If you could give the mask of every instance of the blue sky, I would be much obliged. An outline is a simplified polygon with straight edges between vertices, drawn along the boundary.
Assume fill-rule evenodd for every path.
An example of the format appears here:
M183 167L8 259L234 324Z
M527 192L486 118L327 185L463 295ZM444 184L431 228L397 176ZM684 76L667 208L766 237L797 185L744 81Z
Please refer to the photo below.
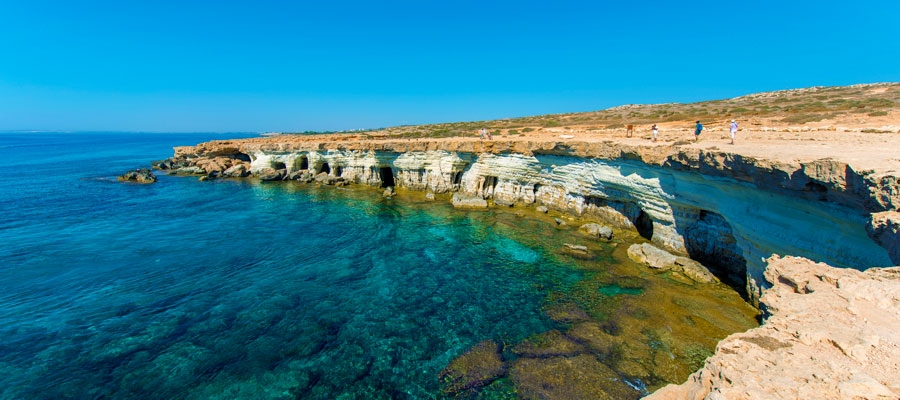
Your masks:
M565 112L591 111L628 103L686 102L727 98L755 92L822 85L900 81L900 4L897 0L840 2L819 1L687 2L456 1L308 2L268 1L85 1L0 0L0 130L249 131L339 130L412 124L481 120Z

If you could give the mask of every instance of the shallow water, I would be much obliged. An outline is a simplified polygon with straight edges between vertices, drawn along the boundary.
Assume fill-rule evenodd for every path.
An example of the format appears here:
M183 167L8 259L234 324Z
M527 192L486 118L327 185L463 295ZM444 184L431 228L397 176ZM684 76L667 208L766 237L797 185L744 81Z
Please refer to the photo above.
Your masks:
M719 285L696 286L679 276L657 275L632 264L623 255L628 242L590 243L571 227L558 227L549 217L525 212L462 212L450 208L449 201L425 202L418 193L406 193L384 200L378 190L230 180L199 182L194 178L160 175L156 185L119 184L114 176L172 155L171 147L220 138L214 135L40 134L1 134L0 217L0 347L0 393L2 398L435 398L443 396L438 373L473 345L489 338L510 347L555 329L566 332L578 325L555 317L548 310L558 306L584 310L601 329L624 340L617 354L593 353L635 387L652 388L687 375L724 335L753 326L753 312L732 289ZM515 397L515 385L503 377L485 390L465 394L477 397ZM559 251L564 243L588 244L596 256L589 260L576 259ZM511 361L521 356L504 351Z

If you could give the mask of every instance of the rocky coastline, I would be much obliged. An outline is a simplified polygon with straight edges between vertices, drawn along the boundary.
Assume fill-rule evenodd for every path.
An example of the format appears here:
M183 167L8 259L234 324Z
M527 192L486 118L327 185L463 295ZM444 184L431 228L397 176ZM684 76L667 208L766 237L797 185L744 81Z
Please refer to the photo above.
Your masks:
M835 343L837 333L810 323L817 318L841 319L854 311L836 305L806 319L792 317L812 312L817 306L784 294L785 285L799 294L808 285L808 298L826 296L820 284L826 281L837 297L852 300L861 294L833 282L871 282L876 287L897 287L898 270L874 268L900 264L900 180L895 170L863 166L841 158L787 159L678 142L655 145L606 138L578 140L551 137L485 141L466 138L422 140L396 139L365 139L349 135L281 137L218 141L177 148L173 157L153 165L172 174L200 175L202 179L251 177L265 181L293 180L331 185L364 185L385 188L387 196L397 189L421 192L426 197L438 193L453 194L454 204L466 207L533 207L596 221L616 228L634 230L650 242L647 248L629 250L629 256L653 267L653 263L694 272L698 279L712 279L704 275L706 265L716 277L734 286L770 316L760 328L731 336L720 343L717 354L681 388L668 387L654 395L663 398L795 398L806 387L820 387L830 393L826 398L850 398L867 389L875 390L875 398L896 398L900 388L890 375L867 372L841 374L838 366L816 374L823 385L812 385L803 370L791 375L790 365L804 355L778 350L800 348L779 338L771 340L771 331L800 332L811 326L818 341L800 340L811 349L821 343ZM879 331L858 333L850 351L839 343L834 357L865 366L878 353L898 359L899 340L895 337L880 337L885 327L898 331L900 301L893 295L877 304L895 312L893 317L877 319ZM760 372L792 376L783 382L796 390L750 389L757 381L726 376L722 361L739 373L741 365L771 364L785 366ZM760 345L760 354L735 350L731 347L777 342L777 346ZM895 363L887 368L900 377L900 367ZM785 305L794 304L808 308L800 310ZM782 259L774 255L805 257ZM691 262L703 263L698 269Z

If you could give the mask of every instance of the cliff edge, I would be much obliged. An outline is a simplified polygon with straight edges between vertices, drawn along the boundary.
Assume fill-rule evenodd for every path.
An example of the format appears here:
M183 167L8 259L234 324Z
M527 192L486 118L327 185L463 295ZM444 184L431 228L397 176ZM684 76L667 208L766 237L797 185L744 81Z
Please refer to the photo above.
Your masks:
M707 359L704 367L690 376L685 384L667 386L645 398L654 400L672 399L900 399L900 267L870 269L864 272L835 268L801 258L776 256L771 258L765 276L772 286L764 292L760 302L769 316L760 327L731 335L718 344L716 354Z

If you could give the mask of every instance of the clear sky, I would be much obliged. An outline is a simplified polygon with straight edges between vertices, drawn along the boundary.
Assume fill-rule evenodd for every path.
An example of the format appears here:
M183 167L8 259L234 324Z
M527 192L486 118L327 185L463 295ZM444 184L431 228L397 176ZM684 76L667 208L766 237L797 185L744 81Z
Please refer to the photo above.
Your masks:
M365 1L94 1L0 0L0 130L248 131L338 130L440 122L471 121L554 113L597 110L628 103L686 102L727 98L755 92L811 86L900 81L900 1L688 1L684 2L626 1Z

